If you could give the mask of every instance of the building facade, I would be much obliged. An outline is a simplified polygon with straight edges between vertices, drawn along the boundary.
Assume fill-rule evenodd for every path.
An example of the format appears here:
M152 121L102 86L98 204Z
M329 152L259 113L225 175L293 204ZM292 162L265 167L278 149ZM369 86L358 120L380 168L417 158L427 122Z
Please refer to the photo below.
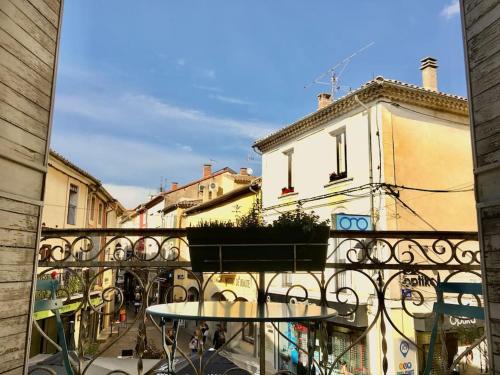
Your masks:
M47 228L116 228L125 209L102 185L100 181L56 152L51 150L49 157L48 169L44 199L44 208L42 218L42 227ZM112 256L111 251L112 245L105 250L106 238L96 237L91 241L81 240L73 244L60 240L53 239L42 243L39 260L46 260L47 256L59 261L70 257L72 253L77 259L84 260L92 259L99 260L109 260ZM78 310L82 299L80 281L87 277L92 281L93 274L78 274L71 272L57 274L60 284L71 293L71 301L65 309L65 322L67 326L66 332L73 331L76 345L80 332L80 320L81 310L71 316L71 308ZM99 277L93 280L93 288L95 296L91 300L93 304L100 305L100 315L89 310L92 316L91 327L88 333L95 339L102 330L108 327L112 318L113 302L108 302L101 305L100 291L114 285L114 271L108 270ZM42 311L35 314L35 319L41 328L57 341L54 313ZM30 356L45 352L52 352L56 350L41 338L39 331L35 330L32 335Z
M330 220L333 229L346 230L447 230L476 231L468 108L466 99L438 91L437 82L437 61L432 58L424 58L421 67L423 80L422 87L379 77L332 103L328 94L320 94L316 111L302 119L256 142L253 147L262 154L262 197L264 217L270 223L281 212L295 209L300 202L305 211L313 211L324 220ZM330 355L337 356L367 328L377 310L368 288L355 288L361 292L352 293L350 287L360 286L364 280L355 271L336 274L329 285L327 298L340 310L342 304L335 304L339 297L347 306L359 303L356 313L338 319L330 324L328 340L332 342ZM380 327L369 332L344 358L350 371L356 374L375 373L382 366L380 354L369 356L367 347L380 348ZM419 332L412 318L403 313L400 302L405 283L402 278L398 287L393 288L391 298L387 303L391 316L407 337L421 345L429 344L427 332ZM317 287L312 276L284 276L281 285L277 282L273 290L276 299L281 300L288 289L300 284L309 290L309 300L320 299L313 294ZM400 348L403 339L390 325L386 336L394 338L388 342L388 351L391 355L388 367L389 373L398 373L402 362ZM328 261L334 263L350 262L348 251L360 242L334 239L330 245ZM382 260L386 258L388 249L382 244L376 244L369 249L371 256ZM416 374L419 364L416 348L411 347L403 363L409 362ZM426 258L411 250L411 245L407 248L401 247L399 255L403 260L405 248L414 255L417 262L427 262ZM425 294L431 291L429 284L408 287ZM372 278L388 279L392 273L380 274L373 272ZM328 267L324 275L328 281L336 270ZM300 326L294 337L301 337ZM425 276L436 279L436 275L429 274ZM301 298L303 292L295 290Z

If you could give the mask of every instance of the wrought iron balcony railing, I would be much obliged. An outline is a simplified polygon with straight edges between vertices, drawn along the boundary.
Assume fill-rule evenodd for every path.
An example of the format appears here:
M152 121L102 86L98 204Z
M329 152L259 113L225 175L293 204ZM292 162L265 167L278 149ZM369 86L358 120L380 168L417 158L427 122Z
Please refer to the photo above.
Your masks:
M288 303L312 303L335 308L339 313L338 317L318 326L271 324L266 331L268 358L268 372L297 372L297 362L310 361L320 374L376 374L381 373L416 374L423 371L431 322L435 319L432 308L436 298L434 287L437 281L477 282L481 280L477 232L375 232L331 231L326 269L322 272L267 274L264 280L266 300ZM159 322L144 314L146 307L153 304L192 300L254 300L258 299L259 281L254 273L224 273L198 274L190 269L188 246L185 229L43 229L38 263L38 279L56 277L59 281L58 297L64 299L63 315L71 348L76 354L73 360L76 373L91 373L91 369L106 358L131 355L134 369L114 368L108 373L160 373L166 356L162 349ZM442 318L440 340L441 344L434 357L433 372L443 375L464 364L478 367L480 371L486 371L484 335L481 323L455 316ZM59 345L51 333L49 312L35 314L31 356L36 359L40 353L57 351ZM225 354L237 352L249 358L259 356L252 346L258 333L254 326L226 327L235 338ZM481 297L459 294L454 303L482 305ZM176 341L179 360L189 357L180 337ZM318 344L303 344L306 332L316 331ZM32 367L32 372L45 367L50 372L50 365L43 361ZM37 293L36 299L48 298L42 293ZM480 353L471 361L470 353Z

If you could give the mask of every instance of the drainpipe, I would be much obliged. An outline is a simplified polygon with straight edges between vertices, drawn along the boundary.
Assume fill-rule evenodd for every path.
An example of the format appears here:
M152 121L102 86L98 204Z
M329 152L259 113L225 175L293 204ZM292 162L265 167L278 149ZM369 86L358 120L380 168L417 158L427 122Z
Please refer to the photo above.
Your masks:
M370 108L359 99L357 95L354 96L355 101L359 104L366 110L368 117L367 116L368 130L368 135L369 165L369 173L370 195L370 209L372 225L372 230L376 230L375 223L374 205L373 182L373 171L372 150L372 146L371 123L371 113Z

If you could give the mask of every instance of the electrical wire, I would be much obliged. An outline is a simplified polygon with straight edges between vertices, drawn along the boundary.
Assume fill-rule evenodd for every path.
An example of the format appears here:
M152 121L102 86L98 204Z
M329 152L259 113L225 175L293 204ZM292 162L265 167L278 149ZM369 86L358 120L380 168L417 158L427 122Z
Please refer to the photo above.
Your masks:
M382 186L387 186L392 188L408 190L435 193L454 193L465 192L469 192L474 190L473 188L463 189L458 190L442 189L432 189L424 188L410 187L402 185L398 185L390 184L383 183Z

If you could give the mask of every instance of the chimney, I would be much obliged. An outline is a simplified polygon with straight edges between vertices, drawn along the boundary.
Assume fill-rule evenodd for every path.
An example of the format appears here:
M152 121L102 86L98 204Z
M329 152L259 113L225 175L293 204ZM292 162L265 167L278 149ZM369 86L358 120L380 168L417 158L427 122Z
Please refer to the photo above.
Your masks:
M319 110L327 106L332 103L331 94L325 93L321 93L317 96L318 100L318 110Z
M248 172L246 167L241 167L240 169L240 173L238 174L243 175L248 175Z
M438 67L436 58L431 57L426 57L421 60L421 64L420 69L422 72L422 86L427 89L433 90L434 91L438 91L437 78L437 67Z
M212 173L212 168L211 164L204 164L203 169L203 178L209 177Z
M176 190L178 187L178 183L176 182L172 182L171 185L171 189L169 190Z

